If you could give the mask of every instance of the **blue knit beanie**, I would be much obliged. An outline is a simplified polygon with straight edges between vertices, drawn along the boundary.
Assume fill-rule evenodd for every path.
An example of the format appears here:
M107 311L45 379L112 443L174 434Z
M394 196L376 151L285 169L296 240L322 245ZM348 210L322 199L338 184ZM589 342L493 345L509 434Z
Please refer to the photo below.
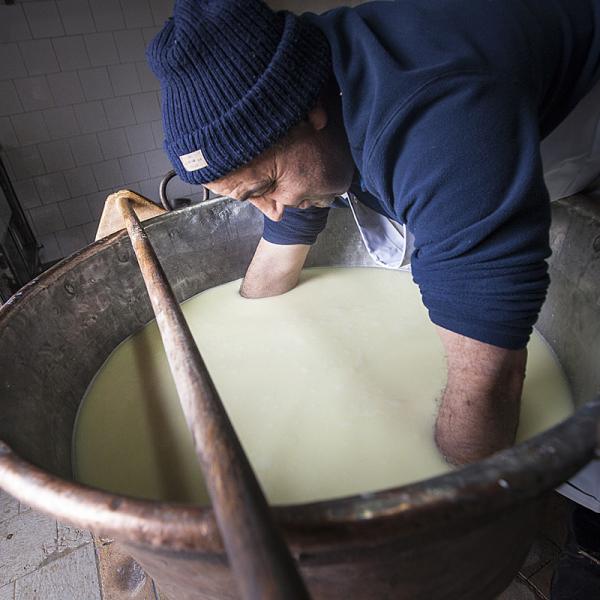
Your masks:
M284 11L275 13L261 0L176 0L174 13L148 47L147 56L150 66L161 82L163 125L165 136L165 148L178 175L189 183L207 183L223 176L250 161L273 144L304 118L315 105L320 91L330 72L330 51L326 39L320 30L300 17Z

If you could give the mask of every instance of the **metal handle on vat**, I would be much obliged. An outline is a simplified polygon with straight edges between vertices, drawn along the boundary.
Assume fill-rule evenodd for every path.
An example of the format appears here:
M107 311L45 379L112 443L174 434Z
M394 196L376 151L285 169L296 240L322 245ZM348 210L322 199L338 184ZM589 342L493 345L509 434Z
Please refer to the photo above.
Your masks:
M160 182L159 187L159 198L162 205L165 210L169 211L174 210L175 206L173 206L170 200L167 195L167 188L168 184L177 174L175 170L168 171ZM202 185L203 195L203 202L209 199L210 195L209 191L206 187Z
M309 595L285 542L277 529L264 494L234 430L160 263L134 210L130 205L127 191L118 192L118 204L125 222L153 308L186 420L193 437L194 445L207 486L225 547L243 597L249 600L308 600Z

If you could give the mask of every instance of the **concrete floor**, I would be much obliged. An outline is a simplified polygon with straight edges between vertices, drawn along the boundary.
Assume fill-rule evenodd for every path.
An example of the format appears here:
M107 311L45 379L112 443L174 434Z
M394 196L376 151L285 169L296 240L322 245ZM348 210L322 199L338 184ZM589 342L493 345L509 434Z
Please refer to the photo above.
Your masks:
M0 490L0 600L167 600L137 565L115 551L109 540L94 541L89 533L64 525L21 504ZM512 585L497 600L549 600L550 581L565 534L566 502L556 495L544 515L539 534L528 557Z
M55 520L32 510L0 491L0 600L66 599L91 600L101 600L101 596L93 542L90 534L61 524Z
M89 532L76 529L62 524L21 504L0 490L0 600L160 600L152 581L143 574L135 579L137 583L132 589L121 590L111 581L102 582L107 575L100 567L101 548L97 549Z

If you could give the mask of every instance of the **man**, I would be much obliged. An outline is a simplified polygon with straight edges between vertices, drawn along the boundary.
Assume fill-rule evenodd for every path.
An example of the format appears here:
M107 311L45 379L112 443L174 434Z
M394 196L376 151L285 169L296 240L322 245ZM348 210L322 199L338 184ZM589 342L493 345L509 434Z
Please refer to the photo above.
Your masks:
M294 287L309 250L326 223L329 207L345 194L367 246L379 262L402 268L409 230L414 237L411 270L447 353L448 378L438 413L435 434L438 447L451 462L464 465L514 443L526 357L525 347L546 293L550 207L539 144L546 138L544 164L553 198L580 191L600 175L600 0L428 0L367 3L354 9L341 8L319 16L275 13L259 0L177 0L174 13L148 49L148 61L161 82L166 150L180 178L254 205L266 215L264 233L240 290L244 297L279 295Z
M362 205L400 224L405 224L414 236L412 273L447 352L448 380L439 408L435 433L438 446L450 461L461 464L479 459L514 443L526 357L525 347L546 293L550 210L538 146L592 88L600 76L600 6L598 0L428 0L373 3L304 17L272 12L263 2L178 0L173 17L148 48L149 62L162 83L165 147L181 178L254 205L265 214L265 231L240 291L248 298L283 293L295 285L309 249L327 220L327 206L351 188Z

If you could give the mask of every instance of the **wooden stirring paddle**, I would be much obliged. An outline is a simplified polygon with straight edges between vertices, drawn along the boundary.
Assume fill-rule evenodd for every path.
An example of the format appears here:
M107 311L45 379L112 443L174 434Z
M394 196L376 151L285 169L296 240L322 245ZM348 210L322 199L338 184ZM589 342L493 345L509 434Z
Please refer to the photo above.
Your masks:
M107 211L106 222L110 221L114 228L114 209L118 209L128 231L152 305L188 427L192 435L195 450L205 479L225 548L243 598L247 600L307 600L309 595L289 550L275 524L264 494L234 430L160 263L135 212L151 201L124 189L106 199L113 209ZM164 211L157 208L155 213L151 207L146 211L153 215Z

